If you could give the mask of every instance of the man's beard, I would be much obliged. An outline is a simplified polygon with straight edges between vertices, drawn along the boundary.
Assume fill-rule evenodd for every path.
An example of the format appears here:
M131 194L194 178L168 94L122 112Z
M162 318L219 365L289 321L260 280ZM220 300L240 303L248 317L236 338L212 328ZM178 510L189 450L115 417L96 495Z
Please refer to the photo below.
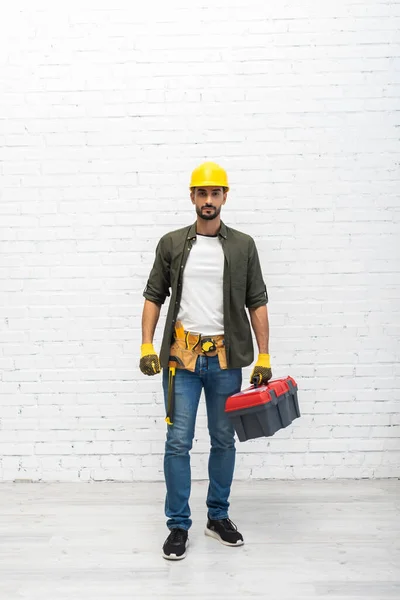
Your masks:
M212 220L216 218L220 213L221 209L221 207L217 208L213 207L204 207L198 208L196 205L196 212L198 216L204 220ZM202 210L206 208L210 209L209 213L204 210Z

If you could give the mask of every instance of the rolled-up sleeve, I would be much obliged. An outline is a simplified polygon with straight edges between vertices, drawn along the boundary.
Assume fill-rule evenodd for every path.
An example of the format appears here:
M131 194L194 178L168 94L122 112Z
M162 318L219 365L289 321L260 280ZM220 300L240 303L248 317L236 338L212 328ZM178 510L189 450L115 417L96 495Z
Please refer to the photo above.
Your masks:
M256 308L260 306L268 304L268 298L267 289L263 277L260 263L257 249L254 240L250 237L247 270L246 297L246 308Z
M169 244L165 235L160 240L156 248L155 258L143 295L146 299L159 305L164 304L166 297L170 295L170 252L168 248Z

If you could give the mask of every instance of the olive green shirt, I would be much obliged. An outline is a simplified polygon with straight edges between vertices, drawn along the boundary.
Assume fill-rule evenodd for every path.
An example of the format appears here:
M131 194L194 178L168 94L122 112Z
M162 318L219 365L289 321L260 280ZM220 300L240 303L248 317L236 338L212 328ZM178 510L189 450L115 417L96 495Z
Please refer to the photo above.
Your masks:
M253 343L249 320L245 308L255 308L267 304L268 300L267 290L263 278L256 246L251 236L228 227L222 221L218 235L224 254L223 291L224 335L228 368L240 368L250 365L254 359ZM143 293L146 299L160 306L165 302L167 295L171 297L165 325L160 355L161 368L168 367L170 348L173 338L174 328L179 309L182 289L182 276L190 250L196 242L196 222L195 224L165 234L159 241L153 266Z

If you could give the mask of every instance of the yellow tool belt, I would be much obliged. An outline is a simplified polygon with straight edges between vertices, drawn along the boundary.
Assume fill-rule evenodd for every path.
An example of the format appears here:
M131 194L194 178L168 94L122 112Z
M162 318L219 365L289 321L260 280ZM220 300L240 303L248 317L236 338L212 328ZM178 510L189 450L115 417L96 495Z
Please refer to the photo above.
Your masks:
M195 371L196 362L199 355L211 357L218 356L219 364L221 369L227 369L227 361L223 335L207 336L203 336L200 334L184 330L179 320L176 324L174 334L174 340L170 348L169 367L173 367Z

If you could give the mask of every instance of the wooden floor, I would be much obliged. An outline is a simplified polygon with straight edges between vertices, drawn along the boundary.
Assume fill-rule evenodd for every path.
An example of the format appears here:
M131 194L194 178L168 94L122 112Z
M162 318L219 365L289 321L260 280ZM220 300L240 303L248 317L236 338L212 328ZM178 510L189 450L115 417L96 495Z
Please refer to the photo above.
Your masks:
M160 483L134 483L53 484L0 483L0 600L139 600L143 599L238 600L253 598L277 600L400 600L400 480L322 481L301 481L256 481L235 483L232 491L230 516L244 535L246 545L231 549L204 535L206 482L194 482L192 493L193 526L189 534L190 544L186 560L172 563L163 559L160 550L167 533L163 513L164 485Z

